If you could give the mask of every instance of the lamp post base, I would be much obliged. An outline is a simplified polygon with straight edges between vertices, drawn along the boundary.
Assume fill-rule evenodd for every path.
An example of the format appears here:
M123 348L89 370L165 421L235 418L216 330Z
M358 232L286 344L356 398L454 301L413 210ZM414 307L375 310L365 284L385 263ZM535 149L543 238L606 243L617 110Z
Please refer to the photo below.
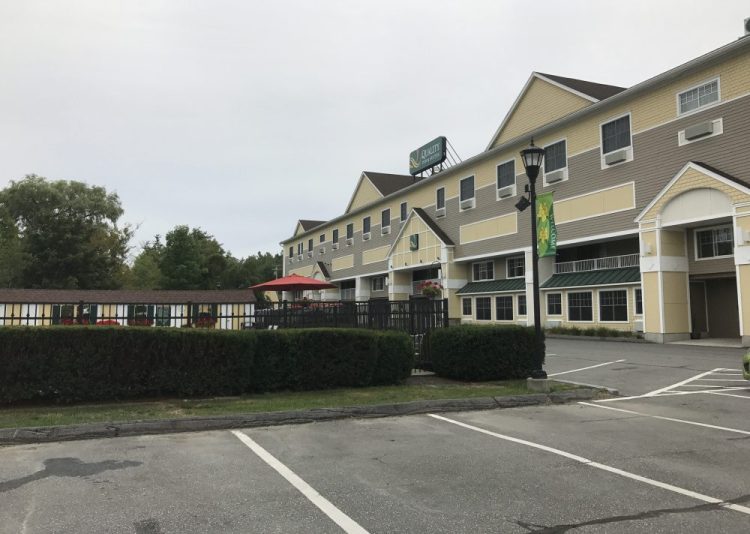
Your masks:
M531 371L531 378L536 379L547 379L548 377L547 372L542 369L536 369Z
M541 393L549 393L551 390L552 381L547 379L527 378L527 386L530 391Z

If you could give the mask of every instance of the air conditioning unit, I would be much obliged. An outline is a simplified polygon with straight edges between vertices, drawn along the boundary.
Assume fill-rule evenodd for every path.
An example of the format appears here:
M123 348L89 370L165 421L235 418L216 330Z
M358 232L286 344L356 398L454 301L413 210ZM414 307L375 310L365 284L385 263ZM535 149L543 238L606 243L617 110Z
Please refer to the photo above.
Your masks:
M713 125L713 121L708 121L701 123L688 127L684 131L684 136L686 140L692 140L709 135L711 135L714 131Z
M307 252L307 256L311 258L312 256L313 258L313 251L311 250Z
M444 217L446 214L446 209L444 206L443 208L437 209L436 212L436 217Z
M298 261L302 261L304 257L303 254L299 254L297 257Z
M381 227L381 235L391 234L391 226Z
M501 198L506 198L514 195L515 193L515 187L512 185L508 186L506 186L499 189L498 190L498 197Z
M333 243L331 247L333 251L334 250L338 250L339 246L339 243Z
M469 209L474 208L475 204L475 199L473 198L469 198L471 199L467 199L460 202L460 208L463 209Z
M545 174L545 179L547 184L555 183L561 181L565 179L565 169L561 169Z
M371 237L371 233L369 232L365 233L363 233L362 237L363 241L369 240Z
M606 165L612 165L626 161L628 154L627 149L621 149L616 151L615 151L605 155L604 157Z
M346 246L351 246L353 243L353 238L347 238L346 241Z
M325 254L326 253L326 249L325 247L321 247L319 250L320 255L321 254Z
M643 332L643 320L633 321L633 331L638 332Z

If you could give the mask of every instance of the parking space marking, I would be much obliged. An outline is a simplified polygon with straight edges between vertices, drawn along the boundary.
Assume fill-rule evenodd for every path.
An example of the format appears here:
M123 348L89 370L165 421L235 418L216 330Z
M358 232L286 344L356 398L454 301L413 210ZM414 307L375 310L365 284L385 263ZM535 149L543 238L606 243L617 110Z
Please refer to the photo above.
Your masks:
M746 399L750 399L750 396L746 395L739 395L735 394L727 393L723 391L719 392L720 391L708 391L704 393L707 393L715 395L716 395L732 397Z
M733 428L714 425L693 421L649 414L625 409L616 408L608 406L580 401L578 404L596 408L604 409L645 417L679 423L702 427L750 436L750 431L747 431Z
M697 375L669 386L664 387L645 394L644 393L643 397L648 397L655 396L663 392L669 391L709 375L717 371L723 370L722 368L718 368Z
M340 527L345 533L360 534L368 534L368 531L363 528L356 522L326 499L318 492L262 447L241 431L234 430L230 431L267 464L275 470Z
M540 444L490 431L482 428L434 414L426 414L430 417L496 438L526 446L567 458L588 466L615 474L688 497L704 502L717 505L723 508L750 515L750 508L727 502L723 500L642 476L610 466L593 461L581 456Z
M549 374L548 373L548 377L558 376L571 373L600 367L613 364L614 363L619 363L627 361L624 359L619 359L621 360L612 361L598 364L585 367L557 373Z

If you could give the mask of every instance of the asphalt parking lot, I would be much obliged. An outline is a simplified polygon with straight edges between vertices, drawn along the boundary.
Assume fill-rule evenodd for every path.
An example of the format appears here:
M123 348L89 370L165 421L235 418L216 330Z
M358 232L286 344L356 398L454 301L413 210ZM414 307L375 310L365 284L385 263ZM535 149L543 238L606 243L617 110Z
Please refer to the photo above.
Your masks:
M547 370L560 378L618 388L625 397L603 402L366 420L349 420L281 427L17 446L0 449L0 532L123 532L141 534L195 532L750 532L750 427L747 416L750 388L738 373L741 350L587 341L549 340Z

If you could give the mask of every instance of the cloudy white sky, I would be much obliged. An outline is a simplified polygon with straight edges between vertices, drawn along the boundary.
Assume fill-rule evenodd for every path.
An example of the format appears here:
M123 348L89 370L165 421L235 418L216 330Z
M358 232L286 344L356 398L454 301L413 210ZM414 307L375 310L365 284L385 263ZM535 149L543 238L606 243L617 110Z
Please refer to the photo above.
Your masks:
M133 252L140 243L181 223L199 227L212 234L236 256L279 249L278 242L291 234L297 218L326 219L342 214L362 169L407 174L408 152L439 135L446 135L463 159L482 151L532 70L627 87L738 38L750 9L747 0L695 1L509 1L401 1L103 0L0 0L0 188L32 172L53 179L76 179L118 192L125 210L124 221L138 226Z

